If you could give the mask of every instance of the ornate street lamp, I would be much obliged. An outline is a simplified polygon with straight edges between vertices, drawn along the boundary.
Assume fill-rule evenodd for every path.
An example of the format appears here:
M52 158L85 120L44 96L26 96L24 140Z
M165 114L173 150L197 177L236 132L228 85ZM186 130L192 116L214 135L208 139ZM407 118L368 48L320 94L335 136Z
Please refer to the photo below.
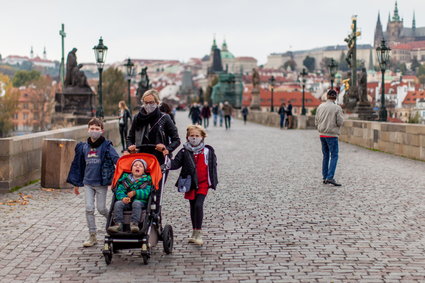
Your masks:
M127 71L128 89L128 106L130 110L132 109L131 104L130 88L131 86L131 79L134 74L134 63L130 60L132 59L128 58L126 64L123 65L125 66Z
M305 100L305 91L306 77L308 74L305 69L304 67L303 69L300 75L301 75L302 79L301 81L302 89L302 108L301 115L306 115Z
M99 85L98 89L99 99L99 104L96 112L96 116L102 118L104 117L104 115L102 97L102 73L105 61L106 55L108 48L103 44L103 40L102 37L100 37L98 45L93 47L94 53L95 53L96 63L98 68L99 74Z
M275 80L274 76L270 76L272 77L269 80L269 81L271 88L271 112L274 112L273 97L274 99L274 86Z
M332 57L331 60L328 66L330 75L331 89L333 89L333 86L335 74L337 70L338 64L337 65L335 61Z
M381 45L376 48L377 55L379 63L381 70L382 76L381 91L382 89L381 98L381 107L379 113L379 121L387 121L387 112L385 104L385 83L384 76L386 68L389 63L390 53L391 49L385 45L385 40L381 40Z

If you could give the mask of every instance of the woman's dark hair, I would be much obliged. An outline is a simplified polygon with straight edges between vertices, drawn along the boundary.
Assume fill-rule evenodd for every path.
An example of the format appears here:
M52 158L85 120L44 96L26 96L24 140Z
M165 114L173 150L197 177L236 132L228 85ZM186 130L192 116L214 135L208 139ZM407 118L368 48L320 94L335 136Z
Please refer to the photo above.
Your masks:
M159 110L164 113L170 114L172 109L171 108L167 103L164 102L163 101L159 107Z

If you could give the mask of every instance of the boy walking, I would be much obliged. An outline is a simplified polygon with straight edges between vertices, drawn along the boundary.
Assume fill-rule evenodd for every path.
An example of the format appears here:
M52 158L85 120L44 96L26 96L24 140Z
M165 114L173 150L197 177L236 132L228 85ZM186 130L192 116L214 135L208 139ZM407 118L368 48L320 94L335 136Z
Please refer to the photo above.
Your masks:
M79 187L85 187L85 193L86 217L89 231L89 239L83 243L83 247L90 247L97 244L96 233L96 228L94 212L95 208L95 198L98 212L106 218L108 215L108 210L106 206L107 186L111 184L112 179L115 168L115 164L119 157L113 146L111 141L107 140L103 137L104 127L103 122L96 118L92 118L88 124L88 137L87 142L81 142L76 145L75 152L75 156L68 175L67 182L73 185L75 194L79 196Z
M341 186L341 184L337 183L334 178L338 159L338 137L340 133L340 129L343 124L343 113L342 108L336 104L337 92L332 89L327 92L327 101L321 104L317 109L315 119L315 124L320 134L320 138L322 146L323 159L322 164L322 168L323 184L331 184L335 186Z

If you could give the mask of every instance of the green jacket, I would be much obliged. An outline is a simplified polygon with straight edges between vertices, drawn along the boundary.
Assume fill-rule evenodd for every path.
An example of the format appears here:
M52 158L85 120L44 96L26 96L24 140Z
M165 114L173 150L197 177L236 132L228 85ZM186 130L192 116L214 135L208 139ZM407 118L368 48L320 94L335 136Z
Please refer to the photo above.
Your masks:
M144 174L139 180L135 180L132 174L127 173L123 173L122 177L119 179L117 188L115 193L117 200L121 200L126 197L128 192L132 191L136 191L136 195L134 196L133 200L137 200L142 202L147 203L150 192L152 188L152 180L150 175Z

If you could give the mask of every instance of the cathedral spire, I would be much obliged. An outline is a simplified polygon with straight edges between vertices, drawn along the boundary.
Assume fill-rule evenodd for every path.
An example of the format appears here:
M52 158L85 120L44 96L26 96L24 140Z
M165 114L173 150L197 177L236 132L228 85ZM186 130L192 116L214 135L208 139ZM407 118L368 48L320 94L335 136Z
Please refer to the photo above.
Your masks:
M380 19L380 12L378 12L378 17L375 30L374 40L374 44L376 47L379 46L383 38L384 38L382 25Z
M212 53L215 49L217 49L218 48L216 43L216 39L214 34L213 44L211 48Z
M415 14L415 10L413 13L412 28L414 32L416 29L416 25Z
M224 51L227 52L228 51L228 47L225 39L224 38L222 46L222 50L220 51Z
M47 56L46 47L44 47L43 55L43 59L47 59Z
M398 9L397 0L395 3L394 15L392 19L393 21L398 22L400 21L400 18Z
M34 56L33 46L31 46L30 56L31 60Z

